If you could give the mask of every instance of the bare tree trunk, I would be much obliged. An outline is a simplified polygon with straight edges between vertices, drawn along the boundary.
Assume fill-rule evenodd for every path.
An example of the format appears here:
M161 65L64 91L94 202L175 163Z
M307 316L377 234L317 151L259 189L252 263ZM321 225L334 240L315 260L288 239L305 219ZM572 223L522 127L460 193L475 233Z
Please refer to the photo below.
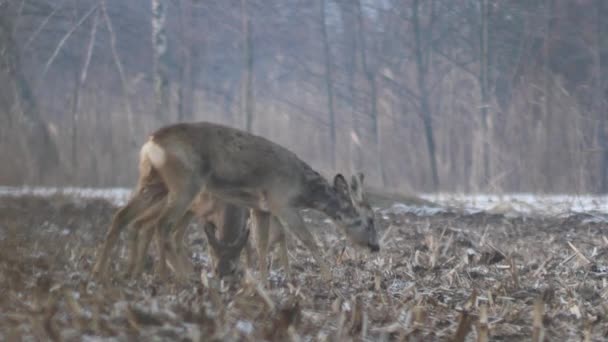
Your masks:
M608 193L608 133L607 118L608 114L606 110L605 101L606 90L603 82L603 71L601 55L602 41L605 35L602 16L605 12L604 8L605 0L596 0L595 5L596 11L595 15L596 35L595 50L593 56L595 69L593 73L595 75L593 87L594 91L593 98L593 110L599 118L599 124L597 130L598 144L602 151L599 164L600 189L599 190L600 193Z
M385 166L382 157L382 147L381 130L379 121L377 88L376 75L375 71L370 67L368 58L367 57L367 47L365 37L365 28L363 20L363 14L361 1L357 0L357 7L358 29L359 35L362 66L370 91L370 115L372 122L372 126L375 149L379 158L378 162L378 166L381 177L381 183L384 188L387 184L387 178Z
M480 0L480 17L481 21L480 40L480 75L479 80L481 96L481 105L480 109L481 119L482 160L482 167L483 169L481 174L482 178L481 183L483 187L487 186L490 178L490 158L489 154L490 144L490 129L488 114L489 100L488 96L489 88L488 76L489 68L488 33L488 17L489 13L488 6L488 0Z
M420 0L414 0L413 11L413 21L416 44L415 48L417 72L417 81L419 90L420 102L420 112L423 122L432 178L432 190L435 191L439 189L439 180L436 157L436 151L435 142L433 134L432 115L430 103L430 92L428 88L428 79L430 57L432 46L430 45L434 16L434 1L430 0L431 12L429 23L424 36L420 21Z
M170 101L168 74L167 51L168 45L165 27L166 23L166 0L152 0L152 29L154 57L155 108L155 114L158 119L162 121L163 116L169 115L169 99Z
M330 153L331 165L335 170L336 164L336 127L334 105L333 92L332 63L326 25L326 16L325 12L326 2L325 0L320 0L320 8L321 30L324 57L325 71L325 78L327 97L327 102L329 115L330 135Z
M546 30L544 39L543 58L543 67L544 109L545 139L546 146L549 148L551 146L555 123L553 116L553 102L554 96L553 91L552 72L550 66L550 49L552 42L553 20L555 5L554 0L547 0L546 17ZM553 167L555 163L554 156L550 153L545 153L543 179L543 183L542 187L544 191L551 191L554 185L553 172Z
M111 19L107 11L105 0L101 0L102 12L110 37L110 46L114 63L116 67L120 80L123 94L123 98L127 116L129 136L129 140L132 147L138 146L135 138L134 129L134 117L130 100L130 93L126 77L122 63L118 53L118 49L116 40L116 36Z
M254 114L253 81L253 66L254 62L253 53L252 27L247 0L242 0L242 13L243 27L244 49L245 82L243 88L244 105L246 121L246 130L251 133L253 128Z
M184 7L184 0L179 0L179 20L180 48L179 82L178 86L177 103L177 122L184 122L192 117L192 110L191 106L186 107L186 97L191 100L192 94L192 82L188 80L188 78L193 79L192 70L192 44L191 33L189 28L191 25L191 11L187 11Z
M72 168L71 172L72 176L72 181L76 181L78 176L78 133L79 119L78 115L79 111L81 90L85 82L95 42L99 15L98 11L93 18L89 42L84 57L82 67L74 69L74 74L75 78L74 83L74 88L71 106L72 127L71 138L71 164ZM74 20L78 17L78 13L75 13Z
M0 3L0 71L8 75L9 85L13 93L9 101L12 108L7 111L9 116L15 115L17 119L15 121L20 129L19 136L21 147L26 154L28 160L27 165L28 171L27 181L32 181L43 184L49 174L56 170L60 165L60 158L58 149L55 142L52 138L47 124L41 117L36 99L22 69L17 45L13 37L13 27L11 13L8 3Z
M74 88L72 97L71 110L72 125L71 140L71 167L72 181L76 180L78 173L77 148L78 144L77 140L78 134L78 113L80 97L80 90L81 86L80 81L80 72L77 68L74 72Z
M343 53L348 91L350 97L347 101L351 111L351 136L349 145L350 163L351 172L353 173L357 170L361 170L363 166L363 158L361 144L360 142L361 138L357 115L357 104L358 96L356 87L358 67L357 63L358 47L358 41L359 32L362 28L358 27L357 14L359 2L351 0L341 0L337 2L340 7L341 18L345 43Z

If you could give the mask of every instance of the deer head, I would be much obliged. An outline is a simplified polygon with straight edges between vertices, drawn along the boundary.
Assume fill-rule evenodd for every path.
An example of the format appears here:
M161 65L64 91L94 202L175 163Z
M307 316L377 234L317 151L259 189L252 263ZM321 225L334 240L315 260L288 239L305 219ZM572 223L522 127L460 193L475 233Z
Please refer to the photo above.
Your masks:
M342 229L347 237L354 243L358 245L368 247L372 252L377 252L380 248L376 231L375 224L374 213L363 192L363 183L364 177L362 173L352 176L350 186L342 174L337 174L334 179L333 189L338 197L338 208L332 216L336 225Z
M249 229L243 230L239 236L235 238L231 237L225 237L229 239L233 238L231 242L219 241L216 237L215 232L216 228L214 223L210 222L206 222L204 228L209 244L211 251L214 256L213 265L214 272L221 278L231 277L237 274L239 269L239 260L241 252L247 242L249 235Z

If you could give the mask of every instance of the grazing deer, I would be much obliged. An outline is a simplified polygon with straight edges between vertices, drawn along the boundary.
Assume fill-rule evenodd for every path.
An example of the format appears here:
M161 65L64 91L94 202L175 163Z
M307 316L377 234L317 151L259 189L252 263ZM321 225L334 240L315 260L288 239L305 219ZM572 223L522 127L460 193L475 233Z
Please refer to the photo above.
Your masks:
M197 217L205 227L210 223L213 228L218 227L218 237L213 236L214 240L210 244L209 253L211 257L214 272L222 278L236 273L240 253L248 239L249 231L245 229L248 216L248 209L226 203L208 194L199 193L193 202L190 209L178 223L172 237L176 247L175 254L170 255L170 262L174 268L181 264L181 269L190 269L188 258L182 254L183 237L187 227L193 216ZM114 231L115 235L109 239L114 240L123 228L130 226L129 243L129 265L126 275L139 275L143 269L145 254L153 233L153 224L158 218L167 198L168 190L159 176L144 159L140 165L140 175L138 185L126 207L130 210L121 210L115 215L113 225L117 227ZM94 273L105 273L109 249L106 254L99 257L95 266ZM163 242L156 233L157 249L164 248ZM206 229L208 241L211 239ZM115 242L106 246L111 248ZM127 224L116 224L122 222Z
M240 255L248 240L250 230L245 228L248 216L248 212L245 208L236 206L231 204L226 204L223 209L215 213L214 218L207 220L204 224L204 230L207 236L209 253L211 257L213 272L220 278L231 278L238 274Z
M199 193L193 202L190 209L179 222L172 237L176 248L176 254L171 260L172 265L182 262L182 269L190 269L188 260L181 252L183 238L188 224L193 216L197 217L203 226L209 245L208 249L211 259L213 272L221 278L230 278L236 275L239 268L240 253L248 242L249 231L246 227L249 215L246 208L227 203L204 193ZM130 200L141 211L146 208L143 213L132 221L129 237L129 263L127 275L137 276L142 272L146 251L141 248L147 245L153 231L150 226L158 216L169 192L160 178L150 173L151 169L144 167L141 177L142 181L135 196ZM273 229L273 240L270 245L278 242L281 249L280 257L286 273L289 274L286 246L282 229ZM157 234L157 250L164 247ZM146 241L141 245L141 240Z
M350 186L341 174L336 175L332 185L292 152L262 137L222 125L205 122L175 124L158 129L140 149L140 179L133 199L116 214L102 247L99 259L92 272L103 275L109 253L123 227L152 209L143 208L137 197L148 175L158 175L168 190L168 194L154 226L158 228L159 240L165 248L159 248L160 256L159 271L162 278L166 276L166 257L175 254L179 244L169 237L187 214L195 197L200 193L209 194L226 202L252 209L250 214L257 225L256 237L260 271L265 280L267 276L266 257L268 250L269 228L273 215L307 247L318 264L323 278L330 279L329 267L298 211L304 208L316 209L329 216L354 244L378 251L379 247L373 212L363 193L363 175L353 176ZM150 238L138 242L138 252L146 249ZM184 272L179 262L177 273Z

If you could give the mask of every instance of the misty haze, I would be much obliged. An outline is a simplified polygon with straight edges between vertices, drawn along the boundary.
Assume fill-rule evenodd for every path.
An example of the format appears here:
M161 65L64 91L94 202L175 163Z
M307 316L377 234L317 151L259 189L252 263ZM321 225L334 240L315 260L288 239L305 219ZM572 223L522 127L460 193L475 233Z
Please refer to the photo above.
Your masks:
M103 340L274 341L521 341L603 341L608 334L608 67L608 2L599 0L0 0L0 336L0 340L99 341Z

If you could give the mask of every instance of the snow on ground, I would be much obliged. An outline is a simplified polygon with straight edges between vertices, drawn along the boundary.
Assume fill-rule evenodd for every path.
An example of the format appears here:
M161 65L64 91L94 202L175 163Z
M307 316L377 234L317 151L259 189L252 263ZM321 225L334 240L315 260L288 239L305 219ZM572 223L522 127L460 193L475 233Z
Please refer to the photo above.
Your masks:
M424 194L420 196L426 199L447 208L457 208L469 213L485 212L515 215L539 215L543 216L552 215L558 215L565 216L582 213L604 215L608 215L608 196L580 195L539 195L527 193L513 194L502 194L498 195L490 194L451 194L442 193L438 194Z
M0 196L24 196L28 195L33 196L48 197L58 195L72 196L76 198L91 199L99 198L107 200L116 205L125 205L131 193L131 189L123 188L91 188L69 187L62 188L48 187L12 187L0 186Z
M399 203L394 203L391 207L380 210L383 215L390 213L411 213L421 216L430 216L447 212L462 212L470 214L485 212L501 214L512 216L568 216L583 213L593 215L603 221L608 221L608 196L578 195L553 195L517 194L466 194L440 193L438 194L423 194L419 196L438 205L436 206L424 206ZM100 198L105 199L116 205L124 205L130 196L131 189L125 188L88 188L68 187L64 188L42 187L0 187L0 196L17 196L30 195L46 197L56 195L64 195L87 199Z

